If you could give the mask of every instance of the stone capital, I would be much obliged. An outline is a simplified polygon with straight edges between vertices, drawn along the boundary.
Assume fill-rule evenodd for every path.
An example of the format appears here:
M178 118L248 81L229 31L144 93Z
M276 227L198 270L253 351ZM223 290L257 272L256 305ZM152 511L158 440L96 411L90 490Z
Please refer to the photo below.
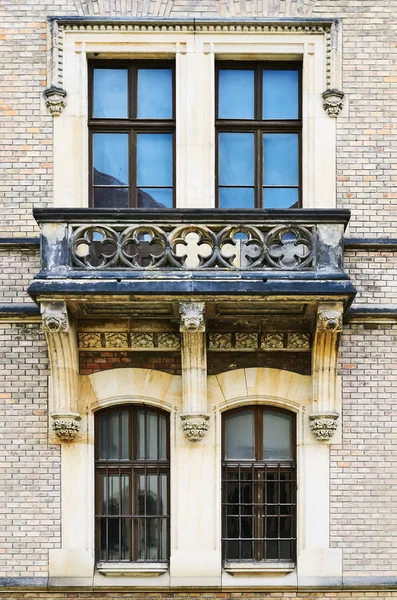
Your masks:
M73 441L76 435L80 429L80 415L77 413L70 413L66 414L52 414L51 416L53 420L52 427L53 431L60 440L64 442L69 442Z
M310 428L315 438L319 441L327 441L331 439L337 429L337 421L340 416L336 413L330 413L326 414L313 414L309 416Z
M186 436L190 441L195 442L201 441L203 439L209 428L209 415L205 414L182 414L181 417L182 424L182 428Z
M322 332L334 334L341 332L343 328L342 313L340 310L328 309L322 309L320 308L318 312L317 321L317 331Z
M41 302L42 326L43 330L47 333L53 333L68 332L69 328L69 324L66 303L62 302Z
M323 103L323 107L329 116L334 118L338 116L341 111L343 107L343 102L344 94L342 91L335 89L328 89L322 93Z
M205 332L205 303L201 302L187 302L180 304L180 331L192 333L201 332Z
M66 105L65 98L67 94L66 91L61 88L54 86L49 87L43 93L45 101L46 106L48 110L52 116L59 116L62 112Z

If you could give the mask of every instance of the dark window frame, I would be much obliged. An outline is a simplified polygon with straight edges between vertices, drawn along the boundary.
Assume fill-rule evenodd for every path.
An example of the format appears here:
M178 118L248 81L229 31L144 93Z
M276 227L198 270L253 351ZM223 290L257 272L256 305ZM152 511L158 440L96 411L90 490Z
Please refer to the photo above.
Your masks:
M298 208L302 208L302 63L297 61L243 61L226 61L218 60L215 66L216 77L215 90L215 168L216 209L220 207L219 196L219 133L254 133L254 193L254 208L263 209L263 187L263 135L267 133L298 133L298 186L264 186L269 188L290 187L294 188L298 187ZM298 70L298 119L290 120L284 119L276 120L262 119L263 77L263 70ZM222 119L218 118L219 102L219 71L224 69L243 70L254 70L254 119ZM229 186L233 187L252 187L250 186Z
M172 134L172 192L173 202L172 207L176 206L176 126L175 61L163 59L155 60L150 59L130 60L97 60L88 61L88 119L89 141L89 206L94 207L94 188L107 186L95 186L93 178L94 173L93 160L93 133L127 133L129 137L128 141L129 155L128 165L129 169L128 193L129 203L129 208L138 208L138 190L136 178L137 167L136 136L141 133L151 134L166 133ZM173 113L171 119L145 119L137 117L137 108L138 91L137 80L139 68L152 69L159 69L166 68L172 70L172 107ZM94 68L123 69L128 69L128 97L127 101L128 111L128 118L93 118L94 96ZM163 188L167 186L156 186Z
M95 413L95 554L97 562L134 563L145 564L150 563L169 562L170 552L170 416L168 412L148 405L135 403L133 404L119 405L101 409ZM100 459L100 415L108 414L129 410L129 459ZM166 459L138 459L137 454L137 412L143 410L146 414L152 413L166 417ZM167 475L167 514L146 515L139 512L138 476L147 474ZM166 560L159 559L160 553L159 541L157 545L158 558L154 559L140 559L138 549L138 519L149 518L166 519L167 523L166 536L167 534ZM122 514L120 507L118 515L102 514L101 507L100 476L103 474L128 475L129 481L129 514ZM108 524L107 527L106 558L101 557L101 521L105 519L107 523L111 519L119 519L119 542L121 551L121 519L130 519L130 553L128 559L110 559L109 555ZM145 556L148 551L145 545Z
M222 503L222 560L226 563L292 563L296 562L297 526L297 476L296 453L296 415L291 411L269 405L248 405L227 411L222 414L222 487L221 491ZM277 515L270 515L278 518L277 558L266 556L267 541L275 539L267 536L265 530L269 504L265 502L266 488L269 474L275 474L281 480L280 473L288 473L291 487L291 502L286 504L290 506L291 514L291 529L289 538L280 537L280 508L281 504L279 500ZM291 440L293 455L291 460L263 459L263 415L267 412L278 412L292 417L292 431ZM254 416L254 459L226 459L226 433L225 420L227 416L252 409ZM233 505L228 500L227 483L231 481L229 477L231 473L237 475L237 482L245 481L244 474L251 476L253 494L252 503L242 503L240 489L239 494L239 502L234 504L238 508L239 526L240 534L238 538L227 537L227 528L228 506ZM253 527L253 537L242 537L241 509L243 505L247 507L252 505ZM239 550L237 559L228 557L227 544L231 541L237 541ZM290 540L290 556L286 558L280 558L280 541ZM242 558L242 543L251 541L251 558ZM277 493L280 500L280 485Z

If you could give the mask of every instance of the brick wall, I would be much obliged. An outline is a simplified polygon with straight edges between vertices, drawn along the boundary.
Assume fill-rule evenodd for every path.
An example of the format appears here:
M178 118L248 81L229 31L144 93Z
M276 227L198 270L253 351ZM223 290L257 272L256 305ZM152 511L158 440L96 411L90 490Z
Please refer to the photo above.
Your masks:
M397 562L397 543L395 533L397 529L397 488L396 483L397 429L395 403L397 396L397 325L374 325L370 330L368 324L350 326L344 330L340 365L343 378L343 445L331 445L331 538L333 546L343 549L344 576L354 576L387 575Z
M22 249L16 250L0 249L0 303L17 302L17 303L32 302L26 291L34 276L40 269L40 258L38 250Z
M358 250L352 251L350 250L345 253L345 268L349 275L358 292L355 301L356 304L394 304L397 300L397 252L385 251L368 252L363 250ZM397 224L395 234L397 237Z
M80 351L80 374L85 375L109 369L120 368L135 368L154 369L176 375L181 375L181 361L180 352L168 352L164 353L158 352L140 352L134 351L112 352L105 351L101 352L84 351Z
M60 446L48 446L47 390L48 364L46 344L43 334L37 325L22 325L2 324L0 332L0 400L1 424L0 447L0 577L18 577L39 578L47 576L48 560L48 549L59 547L60 541Z

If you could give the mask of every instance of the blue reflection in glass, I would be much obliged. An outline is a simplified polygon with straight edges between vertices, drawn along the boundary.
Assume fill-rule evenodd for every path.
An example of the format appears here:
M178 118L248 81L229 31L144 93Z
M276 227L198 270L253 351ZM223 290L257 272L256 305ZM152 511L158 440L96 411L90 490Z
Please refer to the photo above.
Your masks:
M254 181L254 134L246 133L219 133L219 181L220 185L239 185L246 186L253 185Z
M298 70L265 70L263 73L263 119L298 119L298 96L299 92L298 77Z
M139 188L138 191L138 208L173 208L173 190L169 188Z
M128 208L129 202L128 188L119 188L115 187L111 188L107 188L96 187L94 190L94 208Z
M128 69L94 69L94 92L93 117L98 118L128 118Z
M298 188L264 188L264 196L263 200L265 209L273 208L278 209L294 208L298 208Z
M95 133L93 136L93 150L94 182L95 185L113 185L128 184L128 134L113 134Z
M138 118L163 119L172 118L172 69L138 69Z
M254 208L254 192L253 188L219 188L219 204L220 208L236 209L237 208Z
M172 186L172 134L137 134L137 183L138 187L153 186Z
M224 119L254 119L254 70L226 69L219 70L219 102L218 117Z
M298 185L298 134L266 134L263 136L264 150L264 184L281 186L288 185Z

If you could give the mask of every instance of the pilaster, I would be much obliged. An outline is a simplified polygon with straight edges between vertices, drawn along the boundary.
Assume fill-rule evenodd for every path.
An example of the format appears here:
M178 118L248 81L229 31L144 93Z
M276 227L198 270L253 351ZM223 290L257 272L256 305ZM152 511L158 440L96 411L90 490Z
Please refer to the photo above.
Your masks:
M316 439L320 441L330 440L337 428L337 421L339 417L337 410L337 369L340 334L342 330L342 322L343 308L341 303L321 303L318 308L315 334L314 339L312 359L313 398L312 407L312 412L309 417L311 430Z
M77 410L79 389L78 360L78 353L77 338L74 323L69 317L65 302L41 302L41 310L43 322L42 326L46 336L51 369L51 380L49 400L49 413L53 420L52 428L59 440L65 442L69 442L73 440L80 428L80 416Z

